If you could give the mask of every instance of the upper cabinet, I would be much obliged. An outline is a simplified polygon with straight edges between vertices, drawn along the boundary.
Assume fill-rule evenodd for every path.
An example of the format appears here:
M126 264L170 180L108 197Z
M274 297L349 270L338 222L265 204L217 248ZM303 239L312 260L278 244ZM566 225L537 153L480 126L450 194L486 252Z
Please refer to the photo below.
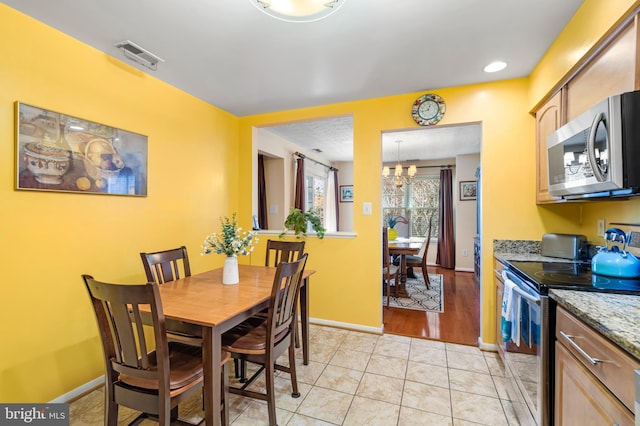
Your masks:
M561 89L543 105L536 113L536 128L537 170L536 193L536 200L537 204L549 203L562 201L561 198L551 196L549 193L548 176L547 149L546 140L547 136L559 128L565 121L563 115L564 110L563 103L565 90Z
M536 154L537 166L536 203L541 204L563 202L561 198L551 196L548 191L547 136L603 99L616 94L640 89L640 50L638 17L637 15L614 30L577 65L573 73L569 75L560 89L535 111L536 127Z
M566 85L567 97L566 117L568 121L576 117L597 103L609 96L637 89L638 59L638 39L637 22L635 18L631 23L627 24L617 36L588 62Z

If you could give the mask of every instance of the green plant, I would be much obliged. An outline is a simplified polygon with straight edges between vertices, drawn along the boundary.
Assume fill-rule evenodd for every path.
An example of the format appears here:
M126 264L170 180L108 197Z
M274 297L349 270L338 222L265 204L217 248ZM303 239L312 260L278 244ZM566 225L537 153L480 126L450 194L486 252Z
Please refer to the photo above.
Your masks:
M253 231L247 232L238 226L235 212L230 219L229 217L220 218L222 229L222 233L213 233L207 236L202 247L202 254L208 254L212 253L223 254L229 256L248 255L253 249L253 244L259 242Z
M389 215L386 220L389 228L393 229L398 222L408 224L408 221L402 216L397 216Z
M312 228L316 233L319 239L323 238L326 231L322 224L322 220L316 211L312 209L303 213L300 209L295 208L291 208L289 214L285 220L284 224L285 230L278 237L283 238L287 230L293 230L297 238L306 237L307 223L311 223Z

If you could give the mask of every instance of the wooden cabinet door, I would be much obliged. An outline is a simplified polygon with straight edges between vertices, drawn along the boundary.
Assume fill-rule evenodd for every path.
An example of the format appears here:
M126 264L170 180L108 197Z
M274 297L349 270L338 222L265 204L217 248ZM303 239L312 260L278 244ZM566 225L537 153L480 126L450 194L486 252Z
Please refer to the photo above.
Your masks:
M561 344L556 342L555 346L556 352L555 366L554 425L565 425L634 425L634 415L625 407Z
M567 84L566 119L571 120L609 96L635 90L637 86L638 60L638 31L636 19L630 23L596 56Z
M555 131L564 123L563 110L564 89L562 89L547 101L536 113L536 147L537 151L536 156L537 165L536 182L536 204L561 202L562 198L553 197L549 194L547 152L547 136Z

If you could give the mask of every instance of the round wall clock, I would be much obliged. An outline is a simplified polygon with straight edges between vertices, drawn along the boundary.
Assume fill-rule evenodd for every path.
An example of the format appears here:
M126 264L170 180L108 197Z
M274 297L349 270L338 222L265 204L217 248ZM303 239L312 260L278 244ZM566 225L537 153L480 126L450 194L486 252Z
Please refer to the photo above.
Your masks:
M416 123L422 126L428 126L437 124L443 117L446 111L446 106L444 100L439 96L435 94L425 94L416 99L412 106L412 117Z

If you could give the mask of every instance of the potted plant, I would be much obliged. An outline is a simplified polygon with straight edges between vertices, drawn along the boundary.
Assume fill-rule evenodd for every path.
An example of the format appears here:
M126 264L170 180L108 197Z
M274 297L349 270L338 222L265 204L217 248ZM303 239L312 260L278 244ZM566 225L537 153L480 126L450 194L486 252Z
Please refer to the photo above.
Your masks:
M235 212L231 217L220 218L222 229L222 233L213 233L207 236L202 247L202 254L207 254L214 253L227 255L223 267L223 284L237 284L239 281L239 275L237 257L239 255L249 255L253 250L253 244L259 242L254 231L245 232L238 225Z
M297 238L306 237L306 234L308 227L309 222L316 233L319 239L323 238L326 231L322 224L322 220L315 209L313 209L303 212L299 209L295 208L291 208L289 214L285 220L284 224L285 230L278 237L283 238L287 230L293 230Z

